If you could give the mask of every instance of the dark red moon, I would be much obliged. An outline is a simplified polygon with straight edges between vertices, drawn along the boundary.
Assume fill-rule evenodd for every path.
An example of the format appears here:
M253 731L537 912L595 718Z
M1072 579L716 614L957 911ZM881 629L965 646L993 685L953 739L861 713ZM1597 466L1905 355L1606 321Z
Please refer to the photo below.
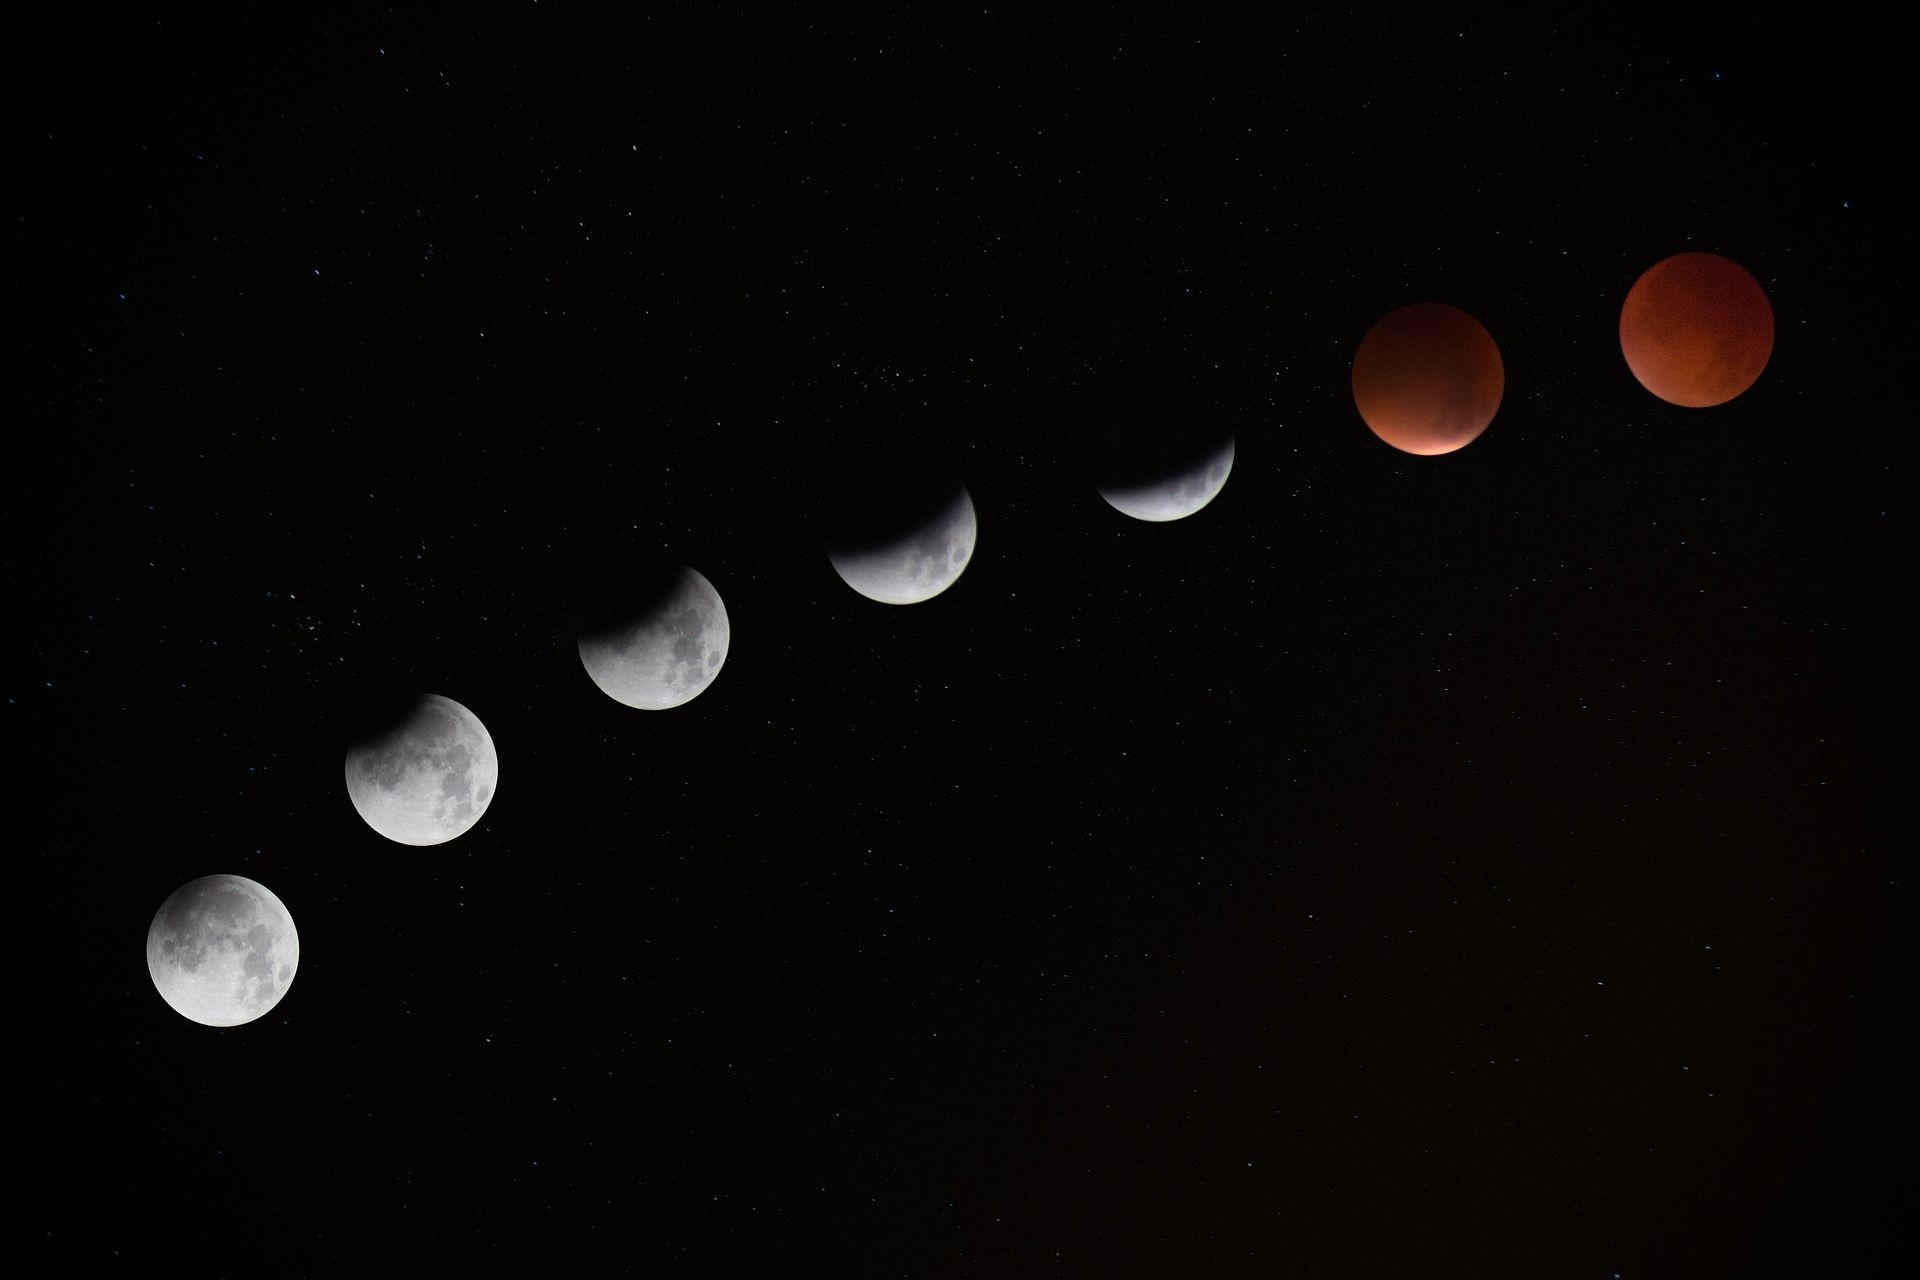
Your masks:
M1667 402L1686 407L1710 407L1731 401L1754 384L1769 360L1774 338L1774 321L1769 301L1757 280L1740 265L1715 253L1692 252L1671 256L1648 269L1630 289L1618 322L1621 347L1630 370L1646 389Z
M1485 327L1464 311L1446 304L1422 303L1401 307L1379 320L1365 335L1355 356L1352 373L1354 401L1364 421L1381 440L1406 453L1429 456L1450 453L1472 442L1486 429L1498 410L1504 390L1504 369L1498 347Z

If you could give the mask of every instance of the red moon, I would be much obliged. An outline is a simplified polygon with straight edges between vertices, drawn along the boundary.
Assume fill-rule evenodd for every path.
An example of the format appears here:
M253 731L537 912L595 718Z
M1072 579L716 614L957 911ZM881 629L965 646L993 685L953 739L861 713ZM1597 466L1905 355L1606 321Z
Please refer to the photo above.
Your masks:
M1622 352L1635 378L1656 397L1680 406L1698 408L1724 404L1746 391L1759 377L1771 355L1775 324L1767 296L1757 280L1739 264L1713 253L1691 252L1669 257L1647 270L1630 289L1620 316L1619 333Z
M1464 311L1446 304L1422 303L1401 307L1377 321L1364 337L1355 356L1352 372L1353 397L1364 422L1382 441L1406 453L1429 456L1450 453L1470 443L1484 431L1497 412L1504 391L1504 369L1498 347L1485 327Z

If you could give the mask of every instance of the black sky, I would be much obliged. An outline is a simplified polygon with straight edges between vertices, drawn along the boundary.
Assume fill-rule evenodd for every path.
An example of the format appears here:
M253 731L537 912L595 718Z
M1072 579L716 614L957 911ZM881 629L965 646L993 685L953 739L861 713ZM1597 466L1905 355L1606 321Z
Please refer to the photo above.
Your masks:
M867 21L538 5L432 14L79 16L12 42L6 215L18 362L4 563L13 600L4 712L19 755L25 900L21 1253L38 1273L468 1273L960 1275L1874 1275L1905 1258L1912 924L1902 867L1909 418L1902 301L1913 223L1898 180L1896 67L1887 41L1801 29L1312 20L1179 27L997 10ZM1779 336L1761 382L1721 409L1677 410L1635 385L1614 338L1620 300L1647 265L1689 248L1733 256L1766 286ZM981 515L975 563L935 602L887 609L847 590L822 550L847 457L902 436L958 465ZM433 850L388 844L355 817L340 772L356 709L400 689L450 695L482 717L501 751L499 798L470 834ZM157 999L140 960L151 912L182 881L225 870L266 882L299 923L300 977L268 1019L226 1032L188 1024ZM1346 379L1357 340L1388 309L1428 299L1468 309L1501 344L1507 395L1487 434L1455 456L1400 456L1358 422ZM732 655L710 691L672 713L627 711L584 678L569 630L582 598L662 552L709 576L733 618ZM1238 447L1225 493L1192 520L1155 527L1122 519L1092 489L1086 445L1120 369L1145 359L1174 372Z

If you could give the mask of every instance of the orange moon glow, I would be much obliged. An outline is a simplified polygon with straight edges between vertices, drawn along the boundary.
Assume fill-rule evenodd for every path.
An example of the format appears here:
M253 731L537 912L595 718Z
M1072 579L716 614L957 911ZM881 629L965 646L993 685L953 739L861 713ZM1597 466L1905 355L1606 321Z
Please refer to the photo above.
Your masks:
M1382 441L1406 453L1429 456L1450 453L1468 445L1484 431L1498 411L1504 388L1504 369L1498 347L1485 327L1464 311L1444 304L1422 303L1401 307L1379 320L1365 335L1355 356L1352 372L1353 397L1364 422Z
M1715 253L1692 252L1671 256L1645 271L1628 293L1619 321L1620 344L1627 364L1638 381L1658 398L1683 407L1708 407L1728 402L1746 391L1759 377L1770 357L1774 336L1773 315L1766 294L1755 278L1740 265Z

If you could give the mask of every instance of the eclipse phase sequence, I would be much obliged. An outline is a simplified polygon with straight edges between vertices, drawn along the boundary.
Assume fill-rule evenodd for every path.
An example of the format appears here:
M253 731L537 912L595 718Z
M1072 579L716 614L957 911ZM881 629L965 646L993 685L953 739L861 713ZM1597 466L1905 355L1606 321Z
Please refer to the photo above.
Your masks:
M1688 252L1661 260L1635 280L1619 315L1619 345L1634 378L1663 401L1686 407L1711 407L1736 399L1756 382L1771 356L1775 322L1765 291L1745 268L1715 253ZM1467 312L1442 303L1415 303L1387 313L1366 332L1354 355L1350 381L1356 409L1373 434L1403 453L1432 457L1457 451L1476 440L1494 420L1504 395L1504 364L1492 334ZM958 474L898 440L863 459L850 474L839 519L828 540L829 562L845 584L867 599L897 605L926 602L952 588L973 559L979 526L972 498ZM191 881L165 899L148 930L149 975L165 1003L192 1021L221 1028L253 1021L278 1005L298 969L299 943L290 914L271 890L243 876L215 875ZM414 846L442 845L480 821L498 790L498 759L492 738L476 714L449 697L418 697L346 752L345 777L349 799L368 827L389 840ZM685 705L710 687L726 662L732 633L724 602L708 578L688 566L634 572L621 596L582 622L577 638L578 658L595 686L623 706L658 711ZM1096 437L1095 488L1116 511L1143 522L1162 523L1191 517L1219 497L1232 472L1236 443L1184 385L1161 370L1131 371Z

